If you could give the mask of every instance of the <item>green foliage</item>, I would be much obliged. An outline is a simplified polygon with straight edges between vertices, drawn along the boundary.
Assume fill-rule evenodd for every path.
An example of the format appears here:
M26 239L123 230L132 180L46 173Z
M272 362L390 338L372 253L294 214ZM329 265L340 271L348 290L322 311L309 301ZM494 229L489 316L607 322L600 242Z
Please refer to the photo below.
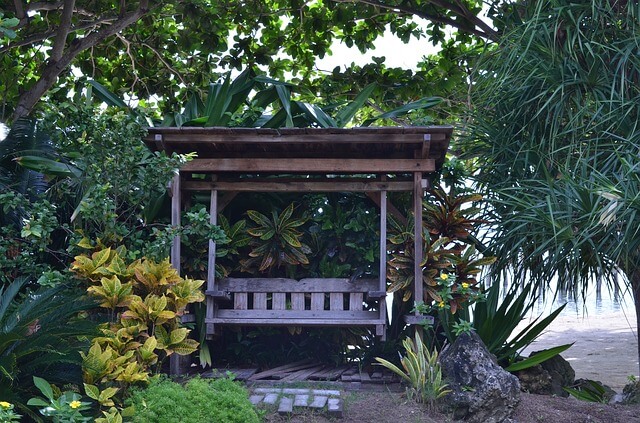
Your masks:
M15 405L5 401L0 401L0 421L4 423L4 422L9 423L19 421L22 416L15 411L14 412Z
M472 322L475 330L492 354L496 356L499 364L511 371L521 370L533 366L558 354L569 348L572 344L564 345L540 352L532 357L523 361L518 361L520 352L532 343L553 321L562 311L566 304L559 307L541 321L539 316L519 331L515 332L517 327L530 313L538 297L533 292L533 285L530 283L521 287L513 285L504 296L500 295L500 287L497 282L488 287L486 301L476 303L473 308Z
M586 384L579 388L575 389L575 388L564 387L562 388L572 396L579 400L590 402L594 402L606 404L611 400L609 395L601 383L591 380L585 380Z
M60 176L52 175L54 184L50 191L50 200L57 205L59 220L70 223L72 252L81 238L100 239L105 245L125 245L130 256L136 258L146 255L167 256L165 225L156 225L158 215L167 196L167 186L175 170L189 158L181 156L168 157L163 154L150 152L141 140L145 130L135 118L122 112L109 111L104 113L67 104L51 110L44 125L59 150L58 160L78 170L73 176ZM48 172L48 168L40 168L44 172Z
M179 318L189 304L204 301L204 294L199 290L204 281L181 278L167 260L158 263L147 259L125 262L126 253L123 248L116 250L100 246L90 255L78 255L72 266L72 270L89 284L87 291L100 301L100 306L108 310L110 321L100 326L101 336L94 338L89 352L82 353L84 377L85 382L90 385L99 384L108 387L127 387L134 384L147 382L150 371L160 368L162 361L172 354L187 355L195 352L199 344L188 336L190 330L179 326ZM104 405L110 405L110 399L115 392L104 390L110 394L102 398L95 391L93 396ZM83 241L82 246L91 246L87 239Z
M466 303L480 300L477 278L483 267L494 261L493 257L479 257L472 242L471 233L482 221L471 217L477 210L464 205L480 201L481 195L447 192L439 188L430 191L429 199L423 202L423 234L425 238L425 249L421 265L423 269L424 299L413 299L416 303L421 302L436 309L447 309L453 314ZM391 258L388 263L388 278L391 282L387 292L401 292L403 301L408 302L412 295L414 253L413 232L413 221L409 219L405 225L391 216L388 246Z
M326 277L357 277L363 274L376 274L375 263L379 255L378 239L379 229L379 222L377 210L369 205L368 200L356 194L329 194L325 196L307 196L307 208L313 211L312 222L308 229L311 239L309 243L312 249L311 262L309 268L310 273L315 276Z
M45 271L50 271L53 266L59 265L59 257L50 250L53 232L59 227L55 206L43 197L48 185L44 175L38 172L19 165L22 155L35 154L50 155L53 151L51 140L33 121L21 120L14 124L6 138L0 144L0 220L0 273L10 277L16 277L20 275L36 278Z
M85 347L82 337L95 335L95 324L80 315L95 304L80 297L79 291L66 288L63 284L53 288L45 286L33 291L28 288L28 279L21 277L12 282L0 284L0 398L11 402L26 413L30 412L25 406L26 401L32 394L31 378L38 374L58 383L81 383L80 367L81 363L77 351Z
M4 18L4 12L0 11L0 39L5 38L9 39L13 39L16 37L16 33L14 29L19 23L19 19L14 17L10 18Z
M572 343L570 344L565 344L560 346L554 347L540 351L538 351L533 355L525 359L515 362L504 369L510 372L514 372L532 367L537 365L563 352L569 348L574 344Z
M430 352L426 345L424 344L420 335L416 331L415 341L408 337L402 342L405 349L406 356L400 358L400 362L404 371L391 362L382 358L376 357L376 361L385 367L402 377L409 385L407 392L409 399L413 398L418 402L426 404L433 408L437 401L449 393L448 386L442 378L441 368L438 359L438 355L437 351Z
M243 219L238 220L232 226L228 219L223 215L219 213L218 220L219 226L225 236L225 241L216 246L216 257L221 258L216 263L216 277L225 277L227 276L238 267L236 262L242 248L248 246L251 240L251 236L247 233L246 229L247 221Z
M176 230L170 230L171 237L167 236L167 241L172 241L173 236L179 235L181 240L182 255L181 260L181 267L184 273L200 278L206 278L206 273L210 240L215 241L217 250L220 248L224 254L229 250L222 250L230 242L236 242L231 248L233 249L238 247L238 240L234 239L228 238L223 227L210 224L210 215L204 206L200 205L196 205L184 213L181 220L181 227ZM228 228L232 236L237 237L238 228ZM227 221L221 219L221 222L228 223ZM235 233L230 229L236 229Z
M14 42L0 46L3 57L0 85L4 88L0 110L3 120L10 116L19 100L44 84L46 89L53 88L46 97L50 103L63 102L74 94L76 104L81 102L83 80L90 77L118 95L129 93L145 107L158 101L162 115L173 111L193 93L192 87L206 87L222 73L258 65L276 79L291 74L301 83L315 85L309 96L314 98L320 91L328 99L352 97L353 81L377 82L386 88L376 97L387 100L415 101L417 91L434 92L438 95L454 93L452 104L464 102L468 82L465 77L476 49L474 35L496 39L496 32L477 15L484 14L481 1L467 0L451 5L414 0L406 5L412 14L403 8L377 7L361 2L337 3L322 1L311 4L274 0L250 0L240 12L234 2L191 2L169 1L142 11L138 2L124 4L120 9L112 4L80 0L71 16L71 26L68 38L84 40L90 32L98 34L79 45L58 42L69 28L60 25L64 8L54 9L38 4L30 5L29 16L23 8L7 3L0 28L16 31ZM388 31L404 42L420 39L427 43L442 45L444 52L427 59L419 72L385 68L385 57L376 57L364 70L352 65L342 78L340 66L332 71L317 69L317 59L329 54L334 43L342 43L363 52L373 48L375 39ZM57 70L44 66L49 57L43 50L56 44L64 54ZM99 19L87 22L86 16L114 16L106 23ZM491 17L501 16L503 7L491 7ZM417 23L412 13L433 19ZM454 25L458 32L445 31L446 25ZM321 90L321 86L331 86L333 91ZM120 29L115 37L113 28ZM13 26L18 17L19 26Z
M34 376L33 379L35 385L40 391L44 395L45 399L37 397L30 399L27 404L31 406L44 407L39 410L42 415L51 418L54 423L62 423L89 422L93 420L91 417L85 416L81 413L90 409L90 403L81 401L81 397L78 393L70 391L65 391L58 395L54 394L54 388L44 379Z
M637 47L638 3L614 3L604 0L585 2L553 1L529 3L519 11L523 22L505 35L494 52L487 55L478 69L474 94L474 114L463 149L466 157L473 157L477 165L476 177L483 189L492 192L491 205L486 211L501 223L488 239L492 253L499 257L494 266L495 274L512 273L516 285L532 279L539 289L547 289L550 280L559 280L559 289L586 291L591 282L598 279L613 286L623 272L636 292L639 285L638 194L640 187L636 163L639 149L638 108L640 61L631 51Z
M260 421L248 398L248 392L237 383L228 379L208 380L196 378L189 381L184 386L166 379L154 378L146 389L134 391L127 403L136 410L131 421L150 423L197 423L210 421L229 423L256 423Z
M309 263L307 255L311 252L308 246L301 242L304 233L297 229L307 221L306 217L293 218L294 204L290 203L280 214L273 210L270 218L261 213L254 210L247 211L248 216L257 225L248 229L247 232L253 237L250 243L252 250L249 254L250 258L242 261L242 267L243 271L255 273L269 272L269 274L283 266L292 266Z

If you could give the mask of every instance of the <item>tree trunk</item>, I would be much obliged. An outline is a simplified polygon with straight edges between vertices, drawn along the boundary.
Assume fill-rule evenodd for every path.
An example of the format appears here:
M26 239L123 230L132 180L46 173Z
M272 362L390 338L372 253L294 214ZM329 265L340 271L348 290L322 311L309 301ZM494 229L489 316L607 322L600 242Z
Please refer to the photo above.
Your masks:
M629 274L631 288L632 288L635 310L637 327L636 332L640 329L640 269L637 269ZM640 342L638 342L638 358L640 364ZM640 365L639 368L640 371Z
M66 40L68 32L68 27L60 26L61 35L57 37L53 52L55 54L44 67L41 71L40 79L31 87L21 95L19 99L11 119L13 122L29 115L37 103L57 81L60 74L72 64L73 60L82 52L97 45L105 39L119 32L133 24L149 12L149 0L141 0L138 8L122 16L112 23L90 33L85 37L67 45ZM67 3L68 7L73 7L74 2L69 0Z

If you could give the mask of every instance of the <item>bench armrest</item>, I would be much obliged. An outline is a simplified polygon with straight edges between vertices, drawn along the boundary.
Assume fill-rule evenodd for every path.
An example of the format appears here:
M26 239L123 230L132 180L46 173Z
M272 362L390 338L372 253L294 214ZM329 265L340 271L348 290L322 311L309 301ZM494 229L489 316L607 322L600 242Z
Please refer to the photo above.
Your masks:
M208 290L204 292L206 295L214 298L214 300L231 301L231 296L229 292L225 291L212 290Z
M378 299L378 300L386 297L387 294L386 291L370 291L366 293L367 299Z

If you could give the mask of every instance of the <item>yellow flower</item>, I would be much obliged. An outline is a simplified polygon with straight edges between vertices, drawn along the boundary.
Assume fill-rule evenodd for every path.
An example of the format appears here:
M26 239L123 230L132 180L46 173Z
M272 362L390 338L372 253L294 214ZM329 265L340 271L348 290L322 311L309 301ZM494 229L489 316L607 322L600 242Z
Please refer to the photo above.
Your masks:
M446 273L441 273L440 278L441 280L446 281L449 277L450 276Z
M443 308L445 307L445 303L444 301L440 301L438 304L438 307Z
M74 400L69 404L72 409L76 409L80 407L82 405L80 401Z
M12 404L8 402L4 401L0 401L0 407L4 408L2 409L7 409L11 408Z
M470 285L469 284L469 283L462 282L464 283L461 284L463 289L468 289Z

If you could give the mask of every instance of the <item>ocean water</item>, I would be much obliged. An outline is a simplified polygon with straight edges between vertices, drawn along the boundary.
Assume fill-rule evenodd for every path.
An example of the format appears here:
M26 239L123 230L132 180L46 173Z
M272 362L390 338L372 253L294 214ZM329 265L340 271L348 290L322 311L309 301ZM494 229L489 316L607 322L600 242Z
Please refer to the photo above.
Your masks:
M588 287L586 295L579 291L572 291L558 290L547 293L545 297L538 300L532 311L535 314L547 314L563 304L567 304L562 314L581 315L591 317L621 313L631 315L635 319L633 298L629 288L622 286L613 287L602 284L593 283Z

